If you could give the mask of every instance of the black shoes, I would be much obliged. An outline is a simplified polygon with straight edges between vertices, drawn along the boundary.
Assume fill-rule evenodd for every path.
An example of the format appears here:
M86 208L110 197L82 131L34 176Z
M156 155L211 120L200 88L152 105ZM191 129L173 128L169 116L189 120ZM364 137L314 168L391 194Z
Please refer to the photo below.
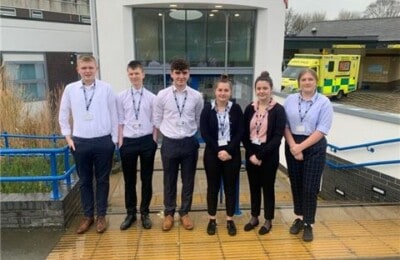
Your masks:
M120 227L121 230L125 230L127 229L137 220L136 215L127 215L127 216L123 222L122 223Z
M291 227L290 228L289 232L292 234L297 234L304 228L304 224L303 220L299 219L298 217L293 223Z
M261 235L265 235L265 234L269 233L272 227L272 225L271 220L266 220L264 224L260 229L258 233Z
M148 214L144 215L141 215L141 219L143 228L146 229L151 229L152 225L152 222Z
M244 226L244 231L246 231L246 232L251 230L255 228L255 227L259 225L259 222L257 218L253 217L252 217L250 221Z
M214 235L216 231L216 225L217 227L216 220L214 219L210 219L207 227L207 231L208 235Z
M313 239L313 235L312 226L309 224L307 224L302 220L298 218L293 222L293 223L289 230L291 234L297 234L302 230L304 229L303 236L303 241L307 242L311 242Z
M308 224L305 224L304 226L303 241L307 242L311 242L313 239L313 235L312 226Z
M227 223L228 234L231 236L235 236L237 232L237 230L235 224L233 220L228 220Z

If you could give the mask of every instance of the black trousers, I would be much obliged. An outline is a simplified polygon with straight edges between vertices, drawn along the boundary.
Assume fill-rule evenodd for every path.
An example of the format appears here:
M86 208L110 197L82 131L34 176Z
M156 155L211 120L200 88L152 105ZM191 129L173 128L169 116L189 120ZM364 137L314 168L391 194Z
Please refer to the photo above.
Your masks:
M120 148L121 161L125 184L125 203L127 214L134 215L137 213L137 195L136 191L137 175L137 163L139 157L140 159L140 176L142 184L141 191L141 197L140 212L143 216L149 214L149 208L152 197L152 178L153 174L155 153L157 149L157 144L153 139L153 135L147 135L147 136L136 138L123 138L123 144Z
M317 196L319 192L321 179L325 164L327 143L326 139L322 138L319 142L308 148L303 151L304 160L300 161L296 160L290 152L290 148L286 142L285 147L285 153L293 198L294 208L294 213L297 215L302 215L305 223L312 224L315 222L315 218L317 205ZM308 137L306 136L293 135L294 139L296 143L300 143Z
M261 158L263 163L259 166L252 164L249 160L250 154L246 154L246 167L248 178L250 191L251 203L251 215L254 217L259 217L261 210L262 195L263 196L264 208L264 218L270 220L274 219L275 203L275 183L277 170L279 163L279 149L276 150L266 158ZM253 150L257 150L257 148L253 146Z
M164 173L163 185L164 183L164 208L165 206L164 215L174 215L177 205L176 199L177 195L177 181L179 170L180 169L182 182L181 199L181 206L179 210L180 217L186 215L191 209L193 194L195 176L197 164L199 144L197 140L194 136L181 139L172 139L164 136L163 138L161 150L161 156Z
M217 211L218 199L218 195L221 185L221 177L224 185L226 212L227 216L231 217L234 215L236 202L236 186L239 176L240 169L241 165L241 158L240 151L232 155L232 159L228 161L221 161L217 156L216 152L206 147L204 153L203 159L207 180L207 208L209 216L215 216Z
M76 164L78 176L79 176L81 201L85 217L94 217L94 205L96 204L97 216L106 216L107 211L109 188L109 177L112 167L112 163L115 146L110 135L106 136L93 138L86 138L72 137L75 147L75 151L72 152ZM96 189L93 191L93 179L95 178Z

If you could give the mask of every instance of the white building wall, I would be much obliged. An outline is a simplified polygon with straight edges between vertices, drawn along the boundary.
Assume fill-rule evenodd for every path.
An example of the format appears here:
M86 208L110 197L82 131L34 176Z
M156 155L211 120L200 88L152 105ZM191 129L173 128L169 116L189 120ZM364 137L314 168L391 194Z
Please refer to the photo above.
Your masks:
M397 138L400 138L400 115L381 112L377 113L376 111L337 104L333 104L335 110L334 114L333 125L327 137L328 143L340 147L350 146ZM329 153L335 156L351 162L355 164L380 161L399 160L400 156L400 142L388 144L373 146L375 152L370 152L365 148L361 148L343 151L339 151L335 153L328 150ZM386 165L368 166L368 168L393 177L400 180L400 164ZM284 146L282 142L281 148L280 159L281 164L286 168L287 165L284 154ZM391 123L380 120L372 119L376 115L382 118L385 116L393 119ZM357 116L358 111L363 111L371 114L370 118ZM284 104L285 98L277 95L275 97L280 104ZM342 113L337 111L339 107L347 109L346 113Z
M0 44L0 50L6 52L79 52L88 53L92 52L91 33L91 29L90 25L73 24L26 20L20 19L10 19L2 17L0 24L1 37Z
M135 59L134 54L134 48L132 12L132 8L139 7L144 7L155 8L160 7L167 8L171 2L162 0L126 0L120 1L96 0L96 7L98 26L99 53L98 55L100 62L101 78L106 81L112 84L116 92L123 90L129 83L126 76L126 65L130 60ZM283 55L284 33L285 6L283 0L232 0L228 2L211 0L196 1L190 0L174 0L173 4L184 4L185 8L203 8L214 9L217 4L238 9L257 9L257 16L255 42L255 58L254 71L255 77L264 70L268 70L273 78L278 80L281 76L281 64Z

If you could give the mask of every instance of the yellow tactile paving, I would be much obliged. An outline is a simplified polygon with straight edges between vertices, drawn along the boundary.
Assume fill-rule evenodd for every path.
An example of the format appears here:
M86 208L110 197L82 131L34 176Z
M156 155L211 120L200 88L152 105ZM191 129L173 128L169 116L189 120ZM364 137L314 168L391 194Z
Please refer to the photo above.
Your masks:
M306 250L310 252L312 258L317 259L342 259L348 257L354 257L354 254L339 240L331 238L320 238L316 239L311 243L305 243Z
M276 219L270 233L263 236L258 235L258 227L251 232L244 232L243 227L248 219L248 211L241 216L234 216L238 229L238 235L231 238L227 233L223 214L217 215L218 226L216 235L210 237L206 233L207 217L205 212L196 212L190 213L195 223L195 229L190 231L184 230L176 217L175 225L171 231L165 232L161 230L161 224L162 218L156 214L151 215L155 226L150 230L141 229L140 221L125 231L120 231L118 225L112 225L113 222L119 223L122 218L118 215L109 215L108 219L110 223L109 229L103 234L97 234L93 228L86 235L75 235L73 231L77 224L69 229L50 254L48 259L185 259L349 259L383 257L400 257L400 226L397 221L393 221L389 219L353 221L345 220L338 221L326 220L318 221L314 227L314 241L310 243L302 242L301 234L295 235L289 234L288 229L291 223L281 219ZM340 208L329 208L331 214L340 213ZM397 210L400 206L386 206L386 210ZM368 210L378 210L382 207L372 207ZM379 233L375 228L384 232ZM281 212L278 216L285 216Z
M395 256L396 254L395 250L385 244L376 237L372 236L365 236L363 237L356 237L342 238L341 240L345 246L349 248L356 256L363 257L371 257L375 256L384 257Z
M353 237L371 235L371 233L357 222L356 220L348 220L346 221L325 221L323 222L326 226L335 236L342 237Z
M197 174L193 202L193 212L189 213L195 224L194 230L189 231L184 229L179 222L179 216L175 214L175 223L171 231L165 232L161 230L163 204L162 199L162 172L157 170L154 174L154 194L151 206L151 218L153 222L153 228L149 230L142 229L140 220L133 224L131 228L125 231L120 231L119 226L125 217L124 198L123 191L124 187L122 173L111 175L111 183L108 220L108 230L102 234L97 234L93 226L85 235L76 235L74 231L79 223L79 217L74 221L49 255L47 259L153 259L159 260L170 259L176 260L211 259L321 259L400 258L400 205L382 206L348 206L332 205L332 203L320 201L314 230L314 241L309 243L302 242L302 233L295 235L291 235L288 230L294 218L289 187L287 177L280 172L277 177L276 190L277 207L272 229L269 234L262 236L258 235L258 230L264 222L261 215L260 220L260 226L249 232L245 232L243 228L250 217L249 204L249 194L246 172L241 172L241 185L240 200L241 216L233 216L238 229L237 235L232 237L227 234L224 204L219 204L220 208L217 215L217 233L213 236L207 235L206 230L208 219L206 208L206 185L204 171L199 170ZM140 191L140 180L137 187Z
M391 236L379 236L378 239L383 242L392 249L400 256L400 236L398 232L397 235Z

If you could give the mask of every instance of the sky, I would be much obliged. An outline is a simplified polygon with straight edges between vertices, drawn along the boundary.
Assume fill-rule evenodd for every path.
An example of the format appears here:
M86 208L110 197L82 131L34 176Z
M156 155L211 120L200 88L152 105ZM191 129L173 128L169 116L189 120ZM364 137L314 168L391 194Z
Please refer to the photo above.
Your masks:
M330 20L337 18L338 14L342 9L347 11L356 12L362 13L366 8L370 4L377 0L289 0L289 8L292 8L295 12L303 14L303 13L326 12L326 18Z

